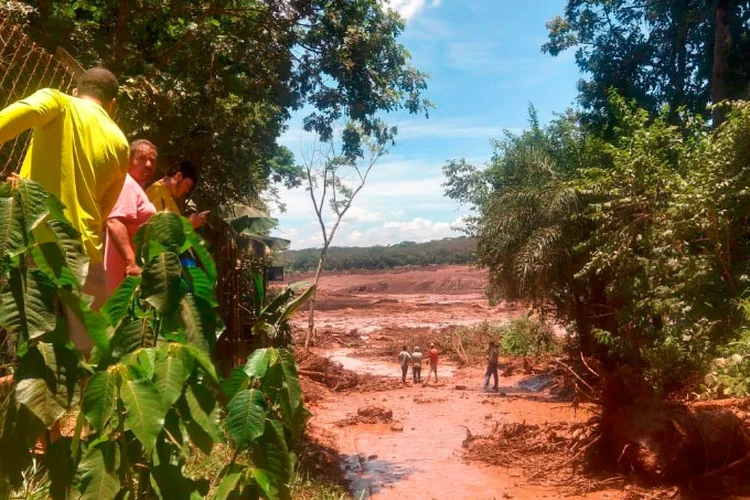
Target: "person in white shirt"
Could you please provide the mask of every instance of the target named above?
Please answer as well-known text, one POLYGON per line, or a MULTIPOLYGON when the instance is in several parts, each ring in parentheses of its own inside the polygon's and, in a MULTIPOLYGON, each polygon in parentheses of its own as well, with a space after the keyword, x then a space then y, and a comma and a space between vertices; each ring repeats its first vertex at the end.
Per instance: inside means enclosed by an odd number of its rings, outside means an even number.
POLYGON ((421 370, 422 354, 419 347, 415 346, 411 355, 412 365, 413 380, 415 384, 421 383, 421 370))
POLYGON ((408 365, 411 359, 411 356, 408 351, 406 345, 404 345, 401 351, 398 356, 398 360, 402 370, 402 380, 405 384, 408 371, 408 365))

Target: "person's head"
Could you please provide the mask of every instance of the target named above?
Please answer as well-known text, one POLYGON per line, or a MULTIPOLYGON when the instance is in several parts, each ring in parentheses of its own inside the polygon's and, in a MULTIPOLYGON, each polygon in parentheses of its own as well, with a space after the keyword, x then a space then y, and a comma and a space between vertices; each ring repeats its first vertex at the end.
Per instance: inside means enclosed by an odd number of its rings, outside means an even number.
POLYGON ((73 89, 73 95, 82 98, 86 97, 97 101, 109 112, 111 112, 118 93, 119 85, 117 80, 113 73, 104 68, 99 67, 95 67, 87 70, 79 77, 76 88, 73 89))
POLYGON ((130 152, 129 173, 143 188, 150 181, 155 171, 158 156, 156 146, 148 140, 140 139, 130 143, 130 152))
POLYGON ((198 180, 197 172, 193 164, 188 161, 183 161, 173 166, 167 173, 167 176, 170 180, 171 189, 170 190, 172 195, 177 198, 183 198, 189 195, 197 184, 198 180))
POLYGON ((409 350, 408 349, 406 345, 403 345, 403 346, 402 350, 405 351, 409 350))
POLYGON ((490 341, 489 343, 489 347, 493 347, 495 346, 495 342, 494 341, 490 341))
POLYGON ((430 346, 431 349, 435 348, 435 344, 433 343, 431 343, 430 346))
POLYGON ((420 350, 419 346, 415 346, 414 349, 415 352, 419 352, 420 350))

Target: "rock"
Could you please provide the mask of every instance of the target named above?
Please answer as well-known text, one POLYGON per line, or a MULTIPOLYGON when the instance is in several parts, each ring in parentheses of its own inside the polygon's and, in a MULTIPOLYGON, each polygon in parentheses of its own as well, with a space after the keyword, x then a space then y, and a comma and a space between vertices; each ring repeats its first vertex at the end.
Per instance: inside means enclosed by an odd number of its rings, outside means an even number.
POLYGON ((455 388, 455 390, 465 390, 468 388, 464 385, 456 385, 455 388))
POLYGON ((378 458, 378 455, 374 454, 368 456, 368 460, 374 460, 378 458))
POLYGON ((507 493, 503 493, 503 498, 508 499, 512 499, 513 497, 514 496, 510 494, 506 492, 507 493))
POLYGON ((401 432, 405 429, 404 428, 403 424, 396 422, 392 424, 390 428, 393 431, 401 432))

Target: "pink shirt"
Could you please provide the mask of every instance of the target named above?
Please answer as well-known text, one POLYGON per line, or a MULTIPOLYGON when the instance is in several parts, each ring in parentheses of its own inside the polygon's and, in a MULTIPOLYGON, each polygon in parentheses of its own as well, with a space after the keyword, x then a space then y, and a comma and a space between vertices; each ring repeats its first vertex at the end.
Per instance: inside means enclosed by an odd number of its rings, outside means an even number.
MULTIPOLYGON (((156 213, 155 207, 151 202, 142 187, 128 174, 118 199, 108 218, 117 218, 126 226, 131 245, 135 234, 140 227, 147 222, 152 215, 156 213)), ((110 295, 125 278, 125 262, 113 243, 108 232, 105 247, 104 266, 107 279, 107 294, 110 295)))

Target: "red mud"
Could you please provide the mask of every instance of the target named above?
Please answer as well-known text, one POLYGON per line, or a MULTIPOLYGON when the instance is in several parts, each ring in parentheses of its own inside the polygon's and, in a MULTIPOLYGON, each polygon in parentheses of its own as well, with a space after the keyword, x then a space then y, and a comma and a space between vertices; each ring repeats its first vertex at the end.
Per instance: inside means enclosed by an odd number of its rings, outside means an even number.
MULTIPOLYGON (((391 381, 372 392, 366 387, 336 390, 303 377, 309 407, 313 414, 310 428, 315 432, 325 433, 341 456, 341 463, 354 498, 390 499, 416 497, 440 499, 558 498, 564 494, 564 488, 532 486, 526 480, 522 469, 486 465, 465 460, 467 437, 488 433, 498 425, 509 423, 541 424, 559 422, 585 422, 591 415, 590 407, 582 405, 576 410, 545 392, 531 392, 540 388, 526 376, 502 377, 499 392, 482 392, 483 366, 455 367, 442 360, 439 366, 439 383, 417 385, 400 383, 400 371, 395 359, 377 355, 377 347, 395 338, 408 342, 411 331, 432 331, 445 326, 480 322, 505 323, 526 310, 504 304, 494 308, 489 307, 483 294, 486 278, 483 272, 466 267, 413 269, 391 273, 342 274, 323 276, 318 300, 321 306, 316 319, 320 347, 313 349, 318 355, 330 356, 350 370, 391 381), (392 423, 336 425, 356 420, 357 410, 368 405, 377 405, 393 412, 392 423)), ((626 492, 610 490, 589 494, 585 498, 625 498, 626 492)), ((296 320, 298 327, 304 327, 307 318, 301 314, 296 320)), ((428 371, 424 366, 423 381, 428 371)))

